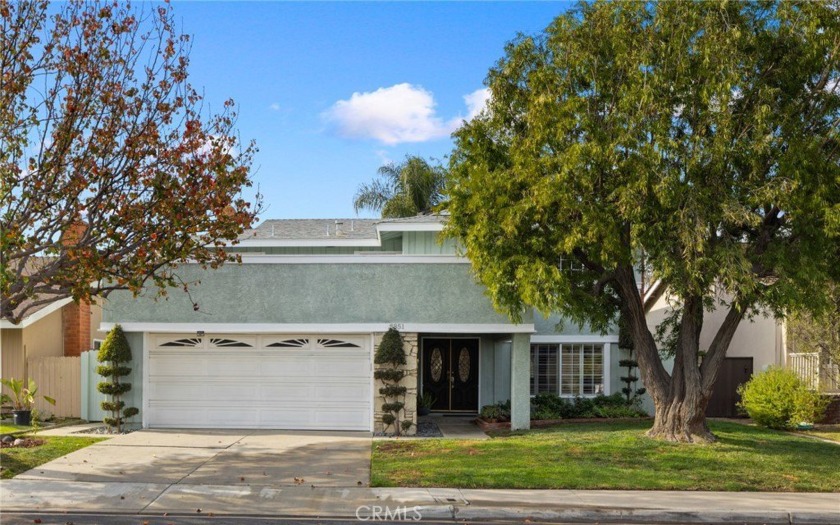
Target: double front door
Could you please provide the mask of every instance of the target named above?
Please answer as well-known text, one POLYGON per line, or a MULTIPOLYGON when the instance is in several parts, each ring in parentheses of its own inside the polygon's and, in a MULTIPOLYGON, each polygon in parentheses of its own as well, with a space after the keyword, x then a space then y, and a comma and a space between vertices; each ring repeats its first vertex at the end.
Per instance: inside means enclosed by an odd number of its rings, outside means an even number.
POLYGON ((423 394, 432 394, 434 401, 431 409, 435 411, 474 412, 478 411, 478 362, 479 340, 475 338, 422 338, 422 367, 423 394))

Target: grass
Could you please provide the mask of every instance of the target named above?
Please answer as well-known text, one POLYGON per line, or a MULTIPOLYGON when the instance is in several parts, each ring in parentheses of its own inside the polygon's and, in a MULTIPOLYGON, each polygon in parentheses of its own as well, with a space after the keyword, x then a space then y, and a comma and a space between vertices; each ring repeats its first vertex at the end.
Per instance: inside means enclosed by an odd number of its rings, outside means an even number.
POLYGON ((30 431, 32 427, 26 426, 20 426, 12 424, 0 424, 0 434, 15 434, 30 431))
POLYGON ((840 423, 835 425, 819 425, 813 430, 801 432, 804 433, 802 434, 820 437, 824 439, 840 442, 840 423))
POLYGON ((8 448, 3 448, 0 454, 0 464, 2 468, 0 472, 0 478, 7 479, 50 461, 103 440, 103 438, 71 437, 51 437, 29 436, 46 442, 42 445, 29 448, 18 447, 8 448))
POLYGON ((836 474, 840 461, 840 447, 804 437, 722 421, 710 422, 712 429, 719 439, 717 443, 697 445, 667 443, 648 438, 644 435, 650 421, 570 424, 545 429, 511 433, 483 441, 449 440, 375 441, 373 447, 371 485, 377 486, 489 488, 690 490, 725 491, 803 491, 840 492, 840 477, 836 474))

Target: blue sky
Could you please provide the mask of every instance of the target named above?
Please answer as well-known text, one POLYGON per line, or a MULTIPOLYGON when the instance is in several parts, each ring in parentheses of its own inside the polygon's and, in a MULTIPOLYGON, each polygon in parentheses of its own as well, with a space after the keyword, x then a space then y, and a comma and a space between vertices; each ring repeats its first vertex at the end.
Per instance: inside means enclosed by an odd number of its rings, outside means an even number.
POLYGON ((193 35, 190 81, 205 92, 206 100, 217 109, 228 96, 237 101, 239 112, 238 128, 243 140, 255 139, 260 150, 256 157, 254 178, 268 207, 261 218, 352 217, 352 197, 360 183, 371 180, 382 163, 401 160, 407 153, 442 159, 451 149, 450 130, 482 104, 483 81, 490 66, 503 56, 504 44, 520 32, 537 33, 571 5, 567 3, 400 2, 392 3, 174 2, 174 12, 184 32, 193 35))

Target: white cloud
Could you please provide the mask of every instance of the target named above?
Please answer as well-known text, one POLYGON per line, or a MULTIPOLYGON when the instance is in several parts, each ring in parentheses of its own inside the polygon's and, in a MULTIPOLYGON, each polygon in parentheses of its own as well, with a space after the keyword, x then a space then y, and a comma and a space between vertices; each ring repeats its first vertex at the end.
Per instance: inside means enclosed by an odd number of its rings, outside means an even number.
POLYGON ((387 145, 416 142, 424 142, 447 137, 467 120, 474 118, 485 106, 490 96, 489 89, 482 88, 463 96, 467 111, 467 117, 459 116, 446 120, 438 115, 436 109, 437 104, 432 93, 419 86, 407 82, 388 87, 383 87, 371 92, 355 92, 348 100, 339 100, 327 111, 321 115, 341 137, 355 139, 373 139, 387 145))
POLYGON ((477 116, 487 105, 487 104, 490 99, 490 90, 487 88, 482 88, 463 96, 463 98, 467 107, 468 114, 465 120, 471 120, 477 116))
POLYGON ((274 111, 279 111, 281 108, 280 104, 276 102, 273 103, 269 105, 269 109, 273 110, 274 111))
POLYGON ((380 88, 373 92, 355 93, 347 100, 338 100, 323 116, 330 122, 341 136, 349 138, 372 138, 388 145, 410 142, 422 142, 444 137, 451 133, 453 127, 436 115, 436 103, 432 94, 421 87, 406 83, 402 83, 386 88, 380 88))

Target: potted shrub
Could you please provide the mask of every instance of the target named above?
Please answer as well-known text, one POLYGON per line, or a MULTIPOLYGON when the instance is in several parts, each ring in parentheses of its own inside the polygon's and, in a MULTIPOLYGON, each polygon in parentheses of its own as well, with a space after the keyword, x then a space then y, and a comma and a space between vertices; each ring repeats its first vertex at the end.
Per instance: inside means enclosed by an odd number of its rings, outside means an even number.
MULTIPOLYGON (((30 378, 28 387, 24 387, 24 381, 21 379, 9 378, 11 379, 0 379, 0 383, 8 388, 12 393, 12 395, 4 394, 0 397, 0 402, 5 403, 11 403, 13 406, 13 421, 15 425, 24 426, 29 426, 31 423, 31 413, 37 394, 38 389, 34 380, 30 378)), ((49 403, 55 406, 55 399, 48 396, 42 395, 41 397, 49 403)))
POLYGON ((429 415, 431 411, 431 407, 435 404, 436 400, 435 396, 429 392, 425 392, 420 396, 418 396, 417 404, 418 410, 418 416, 424 416, 429 415))

